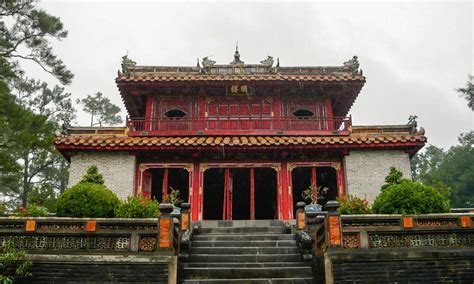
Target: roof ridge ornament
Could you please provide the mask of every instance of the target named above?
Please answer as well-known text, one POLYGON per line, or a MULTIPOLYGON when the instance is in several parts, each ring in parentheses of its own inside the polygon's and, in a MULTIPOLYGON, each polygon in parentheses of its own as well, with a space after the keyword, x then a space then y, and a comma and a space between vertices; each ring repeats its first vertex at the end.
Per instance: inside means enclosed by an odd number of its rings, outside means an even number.
POLYGON ((214 61, 208 58, 211 56, 207 56, 202 58, 202 63, 203 67, 209 67, 215 65, 216 61, 214 61))
MULTIPOLYGON (((408 121, 407 125, 410 126, 411 126, 410 133, 411 134, 416 133, 417 131, 417 121, 416 121, 418 117, 417 115, 410 115, 408 119, 408 121)), ((423 130, 424 132, 424 129, 423 130)))
POLYGON ((362 74, 362 70, 361 69, 359 73, 359 65, 358 57, 354 55, 351 59, 343 63, 346 68, 347 66, 352 73, 352 75, 354 75, 358 74, 358 73, 362 74))
POLYGON ((126 55, 122 57, 122 61, 121 65, 122 69, 122 73, 128 75, 130 74, 130 69, 131 69, 136 66, 136 62, 128 58, 128 52, 126 55))
POLYGON ((231 62, 229 63, 232 65, 240 64, 244 64, 244 62, 240 60, 240 54, 238 50, 238 42, 236 45, 236 49, 234 55, 234 60, 231 62))
POLYGON ((265 59, 259 62, 261 63, 261 64, 265 66, 270 67, 273 65, 274 61, 273 57, 269 55, 267 55, 269 56, 265 59))

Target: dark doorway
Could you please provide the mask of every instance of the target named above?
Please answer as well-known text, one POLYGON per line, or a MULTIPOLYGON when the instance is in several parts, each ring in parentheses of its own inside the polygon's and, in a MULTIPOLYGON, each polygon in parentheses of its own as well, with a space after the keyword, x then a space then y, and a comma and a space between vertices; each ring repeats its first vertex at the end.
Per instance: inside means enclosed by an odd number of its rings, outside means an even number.
POLYGON ((232 190, 231 188, 232 196, 232 220, 246 220, 250 219, 250 169, 246 168, 235 168, 231 169, 232 175, 232 190))
POLYGON ((270 168, 255 168, 254 171, 255 197, 255 219, 278 219, 277 210, 276 196, 277 190, 277 173, 274 169, 270 168))
POLYGON ((178 190, 179 190, 180 195, 180 199, 184 202, 188 202, 189 196, 189 173, 187 170, 180 168, 169 168, 168 171, 168 195, 171 191, 171 189, 178 190))
POLYGON ((318 203, 322 205, 326 204, 327 201, 332 200, 336 200, 337 196, 337 177, 336 170, 331 167, 318 167, 316 172, 317 176, 317 183, 319 190, 318 203))
POLYGON ((187 203, 189 196, 189 174, 187 170, 180 168, 152 168, 148 170, 152 175, 152 179, 151 198, 156 200, 160 203, 164 203, 164 190, 168 195, 171 191, 171 187, 172 189, 179 190, 180 195, 180 199, 187 203))
POLYGON ((225 169, 215 168, 213 169, 207 169, 204 173, 204 179, 203 184, 204 190, 203 195, 203 220, 223 220, 223 212, 224 190, 224 175, 225 169))
POLYGON ((164 169, 160 168, 152 168, 148 170, 152 173, 152 183, 151 198, 158 201, 160 203, 162 203, 163 199, 162 198, 163 182, 164 176, 164 169))
POLYGON ((294 215, 297 209, 296 204, 301 201, 307 202, 303 197, 303 192, 311 185, 312 181, 312 167, 298 167, 293 169, 292 173, 293 207, 294 215))

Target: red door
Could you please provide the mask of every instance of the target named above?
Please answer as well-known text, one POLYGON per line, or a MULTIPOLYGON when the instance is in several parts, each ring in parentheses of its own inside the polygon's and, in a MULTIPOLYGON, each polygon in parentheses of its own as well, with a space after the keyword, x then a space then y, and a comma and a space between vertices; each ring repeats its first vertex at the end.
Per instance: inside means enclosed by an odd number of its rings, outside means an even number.
POLYGON ((146 171, 143 173, 142 184, 142 195, 146 198, 151 198, 152 179, 152 175, 150 172, 146 171))

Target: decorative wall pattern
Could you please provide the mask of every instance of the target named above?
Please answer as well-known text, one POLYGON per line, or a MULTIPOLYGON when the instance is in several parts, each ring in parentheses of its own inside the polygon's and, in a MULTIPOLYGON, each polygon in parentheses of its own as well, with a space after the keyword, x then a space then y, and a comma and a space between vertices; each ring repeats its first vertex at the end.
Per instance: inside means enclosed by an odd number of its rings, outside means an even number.
POLYGON ((344 234, 343 235, 343 248, 359 248, 360 246, 359 234, 357 233, 346 233, 344 234))
POLYGON ((474 233, 448 233, 432 234, 428 233, 424 234, 395 234, 369 234, 369 247, 372 248, 395 247, 442 247, 465 246, 474 246, 474 233))
POLYGON ((0 236, 0 249, 4 246, 6 241, 12 241, 16 248, 26 250, 71 250, 75 251, 80 250, 107 251, 120 251, 129 250, 130 244, 130 237, 102 236, 58 236, 36 235, 29 236, 25 235, 16 235, 14 236, 0 236))

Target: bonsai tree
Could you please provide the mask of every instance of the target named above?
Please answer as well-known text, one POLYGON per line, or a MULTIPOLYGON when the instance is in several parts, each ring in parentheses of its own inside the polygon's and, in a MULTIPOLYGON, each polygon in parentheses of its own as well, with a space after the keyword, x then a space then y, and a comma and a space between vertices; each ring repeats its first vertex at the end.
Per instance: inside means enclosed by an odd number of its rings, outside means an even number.
POLYGON ((373 213, 386 214, 419 214, 440 213, 449 212, 450 208, 449 201, 446 195, 441 194, 438 190, 430 186, 429 186, 403 178, 402 173, 394 168, 391 168, 389 175, 385 179, 386 183, 382 188, 380 193, 375 200, 372 206, 373 213))
POLYGON ((180 197, 180 191, 171 187, 170 186, 170 191, 168 195, 166 196, 165 201, 167 203, 169 203, 176 207, 180 207, 179 206, 183 201, 180 197))

